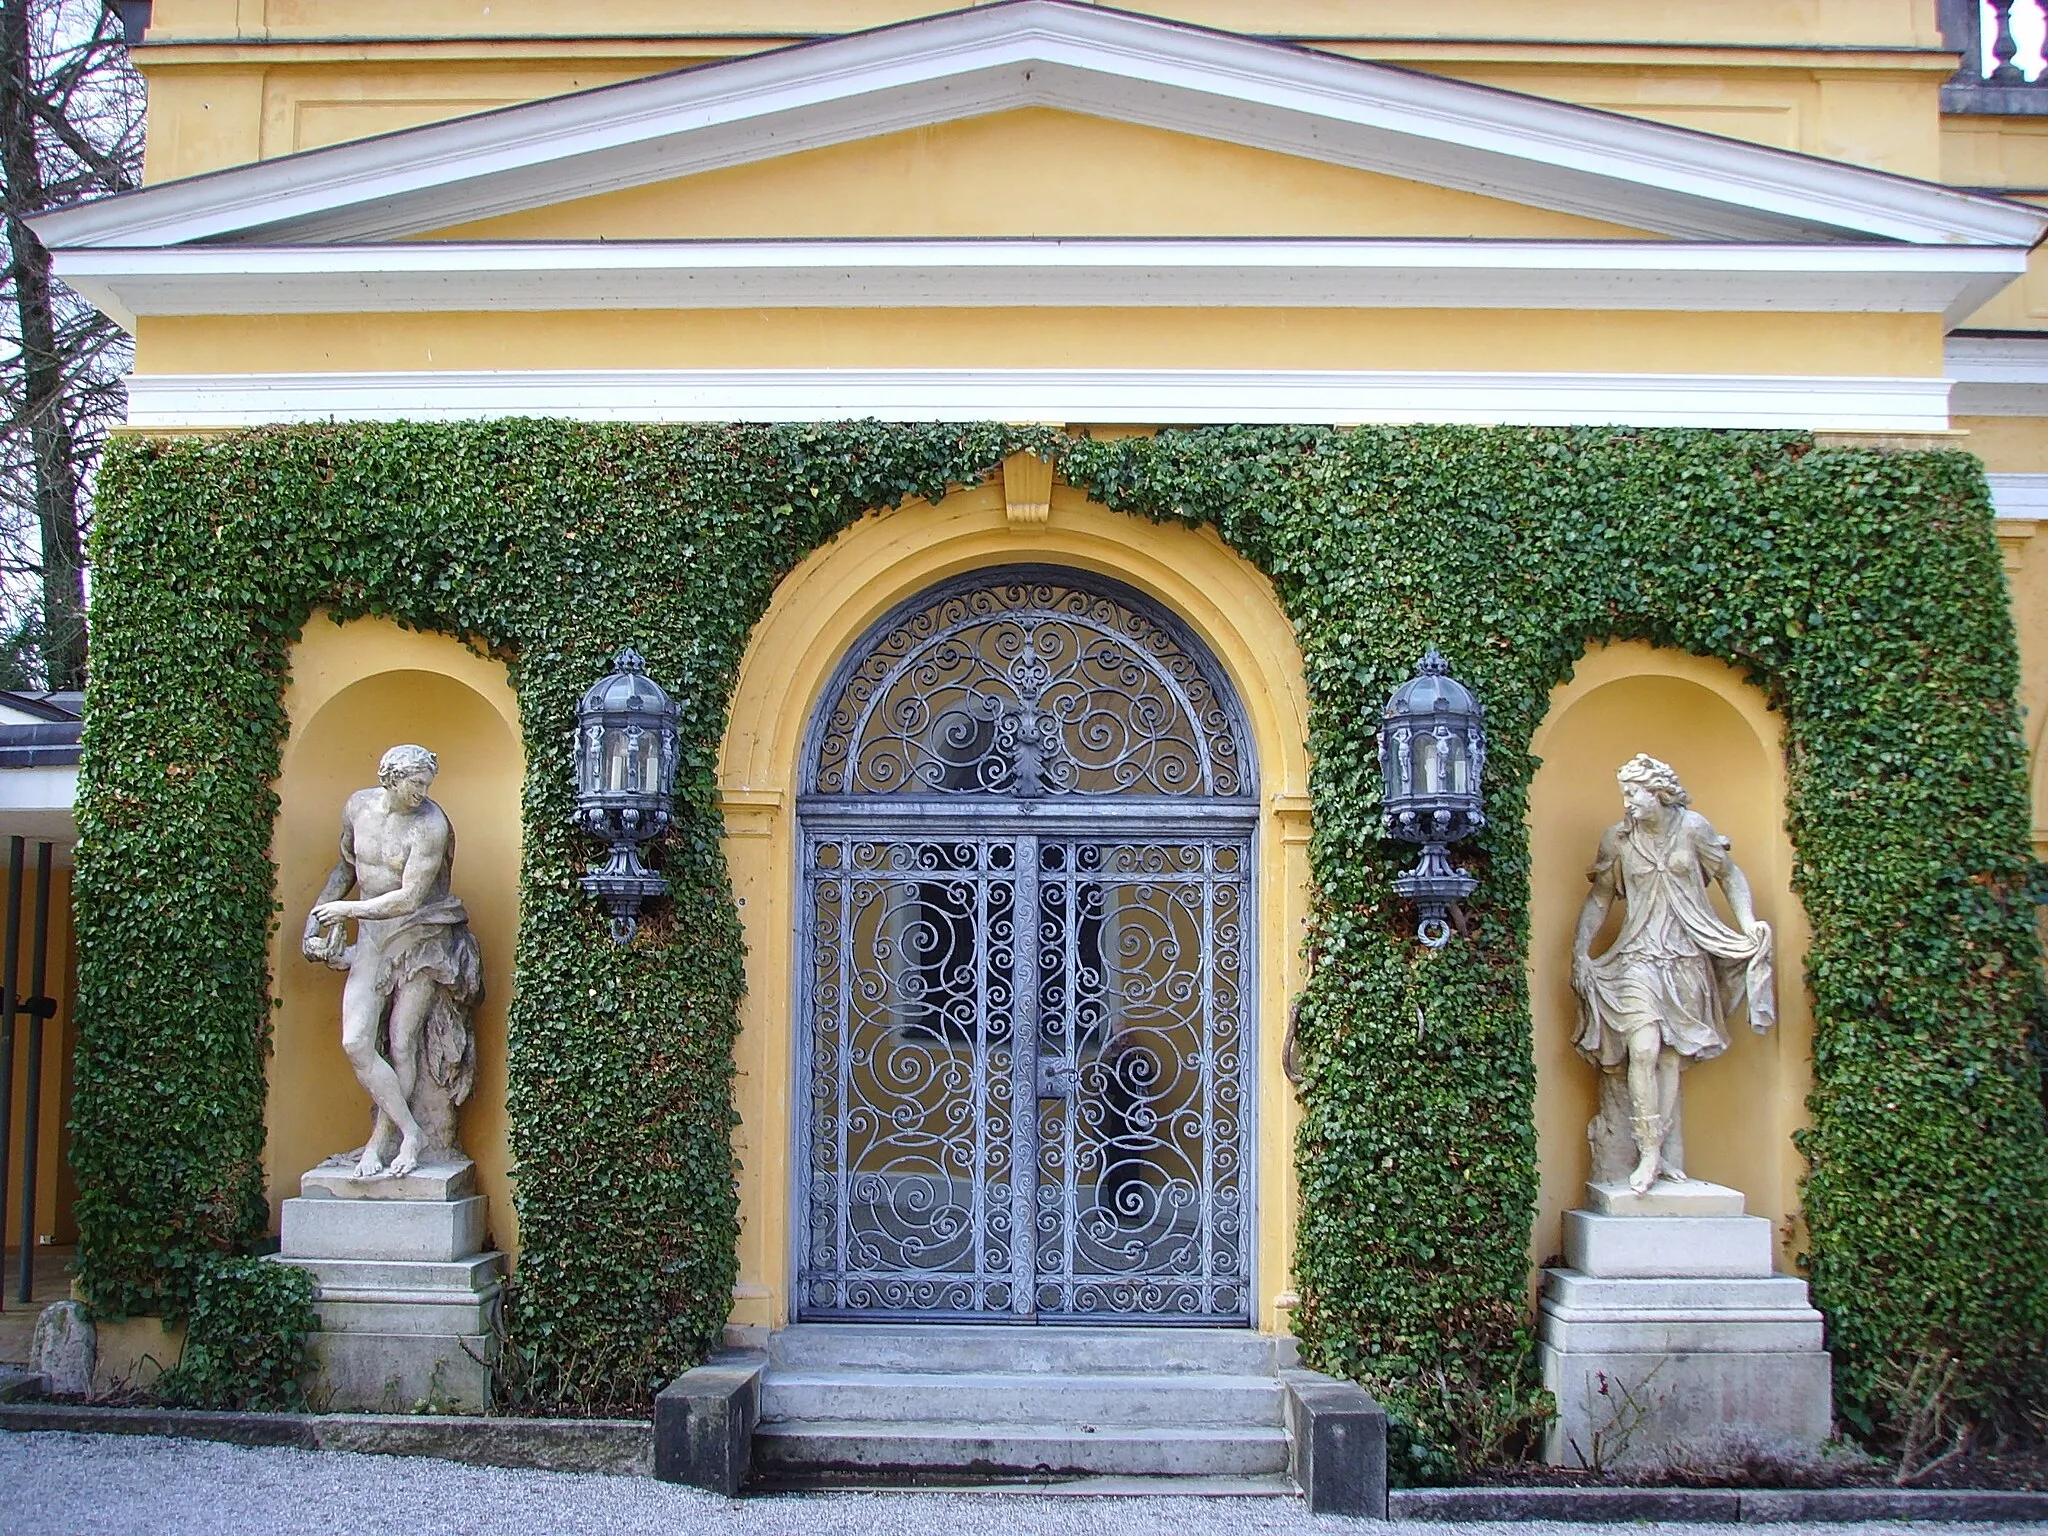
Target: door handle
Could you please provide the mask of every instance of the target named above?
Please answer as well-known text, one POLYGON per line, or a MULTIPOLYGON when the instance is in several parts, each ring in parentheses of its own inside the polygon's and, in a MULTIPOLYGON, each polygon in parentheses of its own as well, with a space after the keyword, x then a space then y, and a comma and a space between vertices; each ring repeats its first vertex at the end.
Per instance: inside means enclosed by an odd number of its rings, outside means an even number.
POLYGON ((1040 1099, 1073 1099, 1078 1088, 1079 1070, 1076 1064, 1061 1058, 1041 1058, 1036 1063, 1036 1092, 1040 1099))

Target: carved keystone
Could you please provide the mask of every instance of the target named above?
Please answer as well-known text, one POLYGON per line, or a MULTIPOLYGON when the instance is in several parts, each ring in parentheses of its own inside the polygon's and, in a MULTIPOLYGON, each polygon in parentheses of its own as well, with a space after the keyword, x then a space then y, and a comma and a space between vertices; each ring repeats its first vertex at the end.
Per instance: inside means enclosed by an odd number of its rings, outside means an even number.
POLYGON ((1006 457, 1002 466, 1006 510, 1009 522, 1014 527, 1035 527, 1049 522, 1054 463, 1031 452, 1020 452, 1006 457))

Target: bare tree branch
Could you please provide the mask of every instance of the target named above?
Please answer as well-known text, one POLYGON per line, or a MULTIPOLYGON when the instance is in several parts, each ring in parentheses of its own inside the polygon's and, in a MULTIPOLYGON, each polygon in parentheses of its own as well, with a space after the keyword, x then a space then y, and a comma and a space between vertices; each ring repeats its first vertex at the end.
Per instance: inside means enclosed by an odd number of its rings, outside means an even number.
POLYGON ((144 95, 119 40, 119 22, 96 0, 0 0, 0 659, 22 654, 21 637, 32 634, 45 686, 80 687, 86 664, 84 556, 93 470, 109 429, 123 419, 131 343, 118 327, 54 279, 47 254, 25 221, 34 214, 75 201, 131 188, 139 183, 144 95))

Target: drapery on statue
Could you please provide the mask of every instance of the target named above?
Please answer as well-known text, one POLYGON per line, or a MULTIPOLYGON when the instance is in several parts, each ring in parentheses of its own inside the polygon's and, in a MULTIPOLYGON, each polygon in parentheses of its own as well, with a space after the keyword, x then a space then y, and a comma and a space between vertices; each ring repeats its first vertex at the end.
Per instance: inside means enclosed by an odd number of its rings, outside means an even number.
POLYGON ((1693 810, 1673 768, 1640 753, 1618 771, 1625 815, 1602 835, 1574 940, 1572 984, 1580 1002, 1576 1047, 1611 1077, 1625 1073, 1630 1127, 1638 1156, 1628 1187, 1642 1195, 1660 1177, 1683 1181, 1679 1132, 1680 1072, 1685 1066, 1720 1055, 1729 1047, 1724 1024, 1747 994, 1751 1027, 1761 1034, 1775 1024, 1771 929, 1755 916, 1749 884, 1707 819, 1693 810), (1605 954, 1592 958, 1590 947, 1617 898, 1627 906, 1620 932, 1605 954), (1709 901, 1708 883, 1719 880, 1740 930, 1725 924, 1709 901))
POLYGON ((472 1010, 482 995, 480 956, 462 903, 449 892, 456 838, 446 814, 426 795, 439 769, 436 754, 418 745, 398 745, 385 752, 379 764, 379 787, 353 792, 343 808, 339 857, 306 921, 302 950, 306 958, 349 973, 342 995, 343 1047, 377 1111, 370 1138, 355 1156, 357 1177, 403 1176, 432 1154, 455 1151, 455 1108, 467 1099, 475 1078, 472 1010), (357 920, 358 942, 347 945, 345 925, 357 920), (359 898, 343 899, 353 885, 359 898))

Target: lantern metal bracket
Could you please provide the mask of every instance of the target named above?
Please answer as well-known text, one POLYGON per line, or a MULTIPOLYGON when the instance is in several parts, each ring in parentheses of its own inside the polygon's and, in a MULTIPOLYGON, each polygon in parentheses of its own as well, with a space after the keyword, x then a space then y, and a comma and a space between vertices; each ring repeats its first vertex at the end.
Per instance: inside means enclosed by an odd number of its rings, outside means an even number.
POLYGON ((1448 941, 1452 931, 1450 919, 1454 906, 1477 891, 1478 879, 1451 866, 1445 844, 1434 842, 1425 843, 1421 858, 1413 869, 1392 882, 1397 893, 1415 903, 1418 914, 1417 939, 1428 948, 1442 948, 1448 941))

